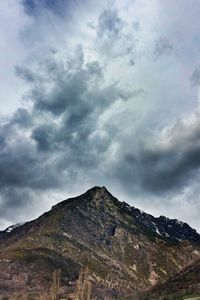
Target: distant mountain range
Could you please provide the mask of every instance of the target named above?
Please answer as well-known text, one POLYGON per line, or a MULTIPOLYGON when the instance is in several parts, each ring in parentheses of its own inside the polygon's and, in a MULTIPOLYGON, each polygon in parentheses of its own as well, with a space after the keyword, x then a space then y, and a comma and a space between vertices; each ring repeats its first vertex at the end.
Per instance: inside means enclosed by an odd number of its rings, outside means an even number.
POLYGON ((186 223, 164 217, 156 218, 138 209, 118 200, 107 191, 106 187, 94 187, 78 197, 68 199, 57 204, 52 209, 33 221, 8 227, 6 230, 0 232, 0 299, 74 299, 78 300, 103 299, 183 299, 183 296, 200 295, 200 235, 186 223))

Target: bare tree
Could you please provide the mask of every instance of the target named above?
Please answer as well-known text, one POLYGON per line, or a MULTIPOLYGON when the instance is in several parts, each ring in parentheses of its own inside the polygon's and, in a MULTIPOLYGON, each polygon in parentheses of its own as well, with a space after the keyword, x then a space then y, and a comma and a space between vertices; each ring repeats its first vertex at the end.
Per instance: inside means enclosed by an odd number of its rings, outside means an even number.
POLYGON ((52 300, 57 300, 60 288, 61 278, 61 271, 59 268, 57 271, 56 269, 53 273, 53 280, 51 290, 52 296, 52 300))
POLYGON ((91 300, 91 287, 92 289, 91 281, 89 279, 89 268, 87 267, 80 269, 79 277, 77 282, 77 286, 76 291, 75 300, 91 300))

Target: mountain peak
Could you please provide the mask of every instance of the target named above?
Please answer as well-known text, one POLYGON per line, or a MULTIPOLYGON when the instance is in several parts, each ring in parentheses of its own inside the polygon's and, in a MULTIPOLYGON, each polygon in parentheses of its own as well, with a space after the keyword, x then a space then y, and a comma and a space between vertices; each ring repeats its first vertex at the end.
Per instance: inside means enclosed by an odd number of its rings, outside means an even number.
POLYGON ((85 194, 92 193, 90 192, 94 193, 109 194, 110 194, 110 193, 105 186, 95 186, 91 188, 84 193, 85 194))
POLYGON ((118 203, 119 201, 109 192, 105 186, 94 186, 86 191, 85 193, 81 194, 78 196, 70 198, 60 202, 57 204, 53 206, 51 210, 55 210, 58 207, 66 206, 68 207, 69 205, 77 208, 80 207, 85 207, 85 209, 88 205, 94 207, 103 209, 104 207, 108 206, 108 204, 114 208, 114 203, 118 203), (113 205, 110 204, 112 203, 113 205))
POLYGON ((83 195, 79 196, 82 198, 83 202, 90 203, 90 205, 99 209, 105 209, 106 207, 115 210, 115 207, 118 202, 119 204, 119 201, 109 192, 105 186, 94 186, 83 194, 83 195))

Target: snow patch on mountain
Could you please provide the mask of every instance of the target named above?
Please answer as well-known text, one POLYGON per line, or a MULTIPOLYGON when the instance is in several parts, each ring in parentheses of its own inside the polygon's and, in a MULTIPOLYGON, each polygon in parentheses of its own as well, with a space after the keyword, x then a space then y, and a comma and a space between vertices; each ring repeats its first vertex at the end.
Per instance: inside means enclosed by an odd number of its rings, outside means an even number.
POLYGON ((15 228, 19 227, 25 224, 25 222, 20 222, 16 224, 10 226, 5 229, 5 232, 8 233, 12 232, 15 228))

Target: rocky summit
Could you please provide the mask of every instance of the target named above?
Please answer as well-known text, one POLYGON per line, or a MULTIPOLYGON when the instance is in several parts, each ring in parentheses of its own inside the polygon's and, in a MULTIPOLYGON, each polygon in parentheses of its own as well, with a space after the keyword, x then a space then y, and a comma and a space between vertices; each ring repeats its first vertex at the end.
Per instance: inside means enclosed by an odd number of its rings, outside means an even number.
POLYGON ((52 209, 33 221, 9 227, 5 230, 0 232, 0 299, 74 299, 78 300, 101 299, 182 299, 189 292, 189 296, 200 293, 199 281, 195 279, 200 270, 199 266, 200 252, 200 235, 186 223, 164 217, 156 218, 138 209, 118 200, 104 187, 94 187, 78 197, 65 200, 52 207, 52 209))

